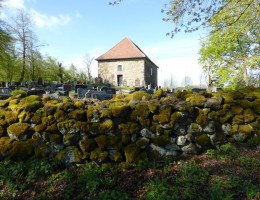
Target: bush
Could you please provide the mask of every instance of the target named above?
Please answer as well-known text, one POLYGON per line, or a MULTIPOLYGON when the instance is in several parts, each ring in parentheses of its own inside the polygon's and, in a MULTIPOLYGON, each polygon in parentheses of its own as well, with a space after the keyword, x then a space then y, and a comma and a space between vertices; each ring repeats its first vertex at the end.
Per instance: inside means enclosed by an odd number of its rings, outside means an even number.
POLYGON ((16 95, 20 95, 22 98, 26 96, 26 92, 22 90, 13 90, 11 93, 11 95, 16 96, 16 95))

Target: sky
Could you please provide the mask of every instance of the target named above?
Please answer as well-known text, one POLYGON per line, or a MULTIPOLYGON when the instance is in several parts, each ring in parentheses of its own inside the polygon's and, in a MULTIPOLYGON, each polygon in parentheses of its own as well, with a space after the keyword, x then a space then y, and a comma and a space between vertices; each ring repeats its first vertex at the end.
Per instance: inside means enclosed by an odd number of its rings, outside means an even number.
MULTIPOLYGON (((85 55, 95 58, 105 53, 123 39, 128 37, 145 52, 152 61, 159 67, 158 74, 158 85, 163 86, 164 82, 169 82, 171 78, 176 86, 181 86, 185 76, 189 76, 194 84, 199 85, 201 82, 202 70, 198 62, 199 57, 198 53, 200 45, 201 32, 197 32, 190 34, 181 33, 172 38, 165 35, 175 27, 171 23, 161 20, 166 16, 160 11, 169 0, 124 0, 121 4, 114 6, 109 5, 110 0, 4 0, 4 7, 0 17, 5 19, 9 19, 16 14, 18 9, 23 9, 30 13, 34 24, 33 29, 41 43, 46 45, 40 48, 43 55, 49 55, 55 58, 67 68, 73 63, 79 72, 85 70, 85 65, 83 61, 85 55)), ((97 77, 98 73, 97 61, 94 60, 91 67, 92 76, 97 77)))

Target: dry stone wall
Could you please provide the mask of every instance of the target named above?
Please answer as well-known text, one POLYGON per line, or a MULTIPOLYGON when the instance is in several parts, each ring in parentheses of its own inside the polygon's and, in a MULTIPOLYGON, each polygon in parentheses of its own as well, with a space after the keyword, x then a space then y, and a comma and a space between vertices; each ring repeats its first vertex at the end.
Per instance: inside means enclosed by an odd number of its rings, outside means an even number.
POLYGON ((255 88, 247 88, 234 92, 205 93, 179 92, 175 94, 166 96, 160 88, 152 95, 140 91, 127 95, 115 95, 112 100, 100 101, 94 99, 76 100, 65 98, 61 100, 52 99, 48 97, 41 99, 37 96, 32 95, 24 98, 13 96, 6 100, 0 100, 0 159, 10 158, 17 159, 23 159, 31 156, 44 157, 50 157, 67 165, 74 163, 80 163, 88 161, 105 164, 114 164, 123 165, 147 159, 158 159, 170 156, 177 156, 183 153, 197 154, 209 148, 229 142, 246 142, 253 139, 259 140, 260 134, 260 90, 255 88))

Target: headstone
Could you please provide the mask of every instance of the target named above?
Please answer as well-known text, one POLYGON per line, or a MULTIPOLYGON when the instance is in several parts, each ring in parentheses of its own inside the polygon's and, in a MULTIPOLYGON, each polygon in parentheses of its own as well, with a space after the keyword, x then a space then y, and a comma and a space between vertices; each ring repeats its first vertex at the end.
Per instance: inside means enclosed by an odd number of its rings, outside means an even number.
POLYGON ((99 89, 101 90, 99 91, 105 91, 105 92, 109 89, 107 87, 103 87, 99 89))
POLYGON ((88 89, 86 88, 77 88, 77 97, 80 98, 84 98, 86 93, 88 92, 88 89))
POLYGON ((83 88, 87 89, 88 88, 87 85, 78 84, 76 85, 75 86, 75 93, 77 93, 78 88, 83 88))
POLYGON ((71 84, 64 84, 63 86, 63 90, 66 91, 71 91, 71 84))
POLYGON ((108 88, 106 92, 108 94, 116 94, 116 89, 114 88, 108 88))
POLYGON ((0 90, 0 97, 1 99, 5 98, 9 98, 11 95, 11 90, 9 88, 1 87, 0 90))
POLYGON ((69 91, 61 90, 62 91, 58 91, 58 95, 61 96, 69 96, 69 91))
POLYGON ((36 89, 32 90, 28 90, 27 92, 27 96, 33 95, 37 95, 41 97, 43 96, 44 93, 45 95, 45 91, 41 89, 36 89))
POLYGON ((206 91, 206 89, 204 88, 192 88, 191 91, 193 92, 197 92, 198 93, 202 91, 206 91))

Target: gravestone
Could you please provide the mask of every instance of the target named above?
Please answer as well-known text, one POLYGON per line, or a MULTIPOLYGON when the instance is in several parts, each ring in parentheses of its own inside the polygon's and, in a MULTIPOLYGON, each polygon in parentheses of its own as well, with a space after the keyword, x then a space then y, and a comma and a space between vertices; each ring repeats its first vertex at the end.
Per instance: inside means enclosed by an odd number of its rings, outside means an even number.
POLYGON ((63 86, 63 90, 66 91, 71 91, 71 84, 64 84, 63 86))
POLYGON ((88 92, 88 89, 86 88, 77 88, 77 97, 80 98, 84 98, 86 93, 88 92))
POLYGON ((45 95, 45 91, 41 89, 36 89, 32 90, 28 90, 27 92, 27 96, 33 95, 37 95, 41 97, 43 96, 44 93, 45 95))
POLYGON ((206 91, 206 89, 202 88, 192 88, 191 91, 193 92, 197 92, 198 93, 202 91, 206 91))
POLYGON ((77 93, 78 89, 78 88, 82 88, 87 89, 89 87, 86 85, 79 84, 75 85, 75 93, 77 93))
POLYGON ((1 87, 0 90, 0 99, 2 99, 9 98, 11 95, 11 90, 9 88, 1 87))
POLYGON ((108 94, 116 94, 116 89, 114 88, 108 88, 106 92, 108 94))

